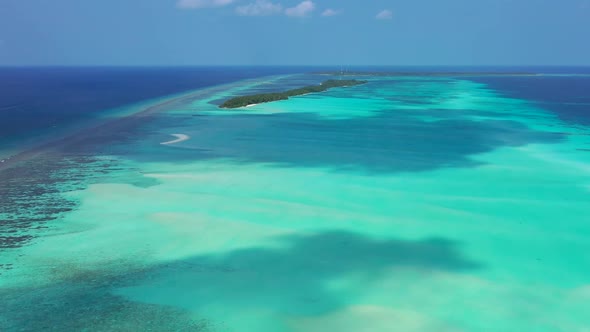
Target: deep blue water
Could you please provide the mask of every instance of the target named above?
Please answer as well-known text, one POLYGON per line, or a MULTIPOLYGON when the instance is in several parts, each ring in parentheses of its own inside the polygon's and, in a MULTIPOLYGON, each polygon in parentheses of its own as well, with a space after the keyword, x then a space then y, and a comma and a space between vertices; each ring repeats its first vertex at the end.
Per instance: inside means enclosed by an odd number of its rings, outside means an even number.
POLYGON ((298 67, 197 67, 181 68, 106 68, 102 67, 86 68, 0 68, 0 151, 8 141, 13 141, 49 130, 57 130, 62 127, 96 116, 97 112, 144 100, 209 86, 233 82, 238 80, 278 74, 296 73, 306 69, 298 67))
POLYGON ((533 102, 542 108, 556 113, 562 120, 587 126, 590 125, 590 76, 539 76, 537 77, 482 77, 475 80, 486 84, 492 88, 508 96, 533 102))
MULTIPOLYGON (((243 79, 273 75, 328 70, 339 70, 339 67, 213 67, 131 68, 115 67, 67 68, 63 67, 43 68, 0 68, 0 150, 18 145, 33 137, 55 132, 84 120, 90 120, 102 111, 144 100, 209 86, 228 83, 243 79)), ((586 124, 590 123, 589 109, 590 97, 590 77, 541 77, 533 79, 526 77, 483 77, 478 79, 505 93, 521 98, 539 102, 544 107, 557 113, 566 120, 586 124)), ((576 74, 590 74, 590 67, 460 67, 456 66, 436 67, 386 67, 358 66, 346 68, 350 70, 365 71, 456 72, 466 71, 479 72, 524 72, 576 74)))

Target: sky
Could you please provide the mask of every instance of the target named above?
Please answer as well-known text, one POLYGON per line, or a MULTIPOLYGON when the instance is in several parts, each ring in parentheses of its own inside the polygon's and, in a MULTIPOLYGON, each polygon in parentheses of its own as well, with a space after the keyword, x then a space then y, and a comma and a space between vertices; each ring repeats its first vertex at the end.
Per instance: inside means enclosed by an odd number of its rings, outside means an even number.
POLYGON ((590 0, 295 0, 0 0, 0 66, 48 65, 145 65, 172 66, 197 65, 467 65, 590 65, 590 0))

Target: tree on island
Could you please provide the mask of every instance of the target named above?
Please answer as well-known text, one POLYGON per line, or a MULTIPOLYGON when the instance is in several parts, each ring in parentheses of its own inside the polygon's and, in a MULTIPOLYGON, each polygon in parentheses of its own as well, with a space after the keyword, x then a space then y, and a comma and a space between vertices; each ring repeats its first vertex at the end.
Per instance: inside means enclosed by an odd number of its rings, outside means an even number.
POLYGON ((304 87, 276 93, 268 93, 236 97, 235 97, 225 101, 224 103, 219 106, 222 108, 237 108, 246 106, 256 104, 288 99, 290 97, 312 93, 322 92, 335 87, 345 87, 358 85, 366 83, 368 81, 356 80, 327 80, 317 85, 304 87))

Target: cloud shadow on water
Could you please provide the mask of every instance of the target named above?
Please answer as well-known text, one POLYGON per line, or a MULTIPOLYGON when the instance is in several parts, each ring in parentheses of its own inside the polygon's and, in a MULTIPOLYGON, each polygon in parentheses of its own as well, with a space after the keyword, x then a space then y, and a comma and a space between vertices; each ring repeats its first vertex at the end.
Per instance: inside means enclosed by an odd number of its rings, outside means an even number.
POLYGON ((377 281, 385 273, 395 273, 405 269, 412 269, 421 274, 428 274, 437 271, 453 271, 459 273, 483 268, 482 264, 466 258, 458 249, 458 244, 448 239, 434 238, 419 240, 377 239, 349 232, 335 231, 303 236, 286 236, 280 239, 278 248, 251 248, 236 250, 226 254, 197 256, 154 268, 138 286, 123 289, 123 294, 144 302, 177 306, 193 310, 219 303, 228 308, 258 308, 296 315, 312 315, 340 309, 373 281, 377 281), (332 286, 341 282, 343 286, 339 289, 332 286))
MULTIPOLYGON (((417 240, 377 239, 349 232, 333 231, 308 235, 286 236, 277 239, 278 247, 269 248, 259 247, 240 249, 223 254, 200 255, 144 269, 136 269, 123 265, 90 272, 74 265, 60 268, 69 277, 49 286, 0 291, 4 300, 2 320, 13 329, 40 328, 51 325, 55 330, 66 331, 72 327, 78 328, 86 323, 109 327, 113 330, 134 324, 165 331, 187 325, 194 331, 216 330, 221 322, 189 319, 188 311, 199 312, 206 307, 221 306, 229 313, 258 308, 275 314, 312 315, 341 309, 349 303, 373 281, 377 281, 383 273, 396 273, 408 268, 425 275, 437 271, 451 271, 461 273, 483 268, 482 264, 468 259, 459 251, 457 243, 447 239, 435 238, 417 240), (334 284, 342 281, 344 286, 333 288, 334 284)), ((393 298, 397 294, 387 294, 393 298)))
POLYGON ((187 162, 206 159, 230 159, 238 162, 269 163, 286 167, 326 167, 338 170, 357 170, 374 173, 418 172, 451 167, 474 167, 482 163, 471 158, 477 154, 489 152, 498 148, 538 143, 558 143, 564 139, 561 134, 535 131, 516 121, 494 120, 475 121, 463 118, 426 121, 392 112, 381 112, 377 116, 347 119, 327 119, 311 113, 265 115, 241 114, 226 116, 202 116, 194 118, 187 129, 191 139, 178 145, 153 149, 146 153, 120 152, 143 161, 166 161, 187 162))

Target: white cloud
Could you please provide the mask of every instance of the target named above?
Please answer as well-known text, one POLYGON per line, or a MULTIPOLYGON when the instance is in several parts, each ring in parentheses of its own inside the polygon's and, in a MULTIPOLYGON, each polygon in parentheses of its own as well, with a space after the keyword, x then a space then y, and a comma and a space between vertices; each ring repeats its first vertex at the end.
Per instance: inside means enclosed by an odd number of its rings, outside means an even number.
POLYGON ((219 7, 228 5, 234 2, 234 0, 178 0, 176 4, 176 8, 187 9, 197 9, 211 7, 219 7))
POLYGON ((341 12, 333 9, 327 9, 323 11, 321 15, 325 17, 329 17, 339 15, 340 13, 341 12))
POLYGON ((235 9, 237 14, 243 16, 266 16, 271 15, 278 14, 282 12, 282 5, 273 3, 267 0, 256 0, 256 2, 252 3, 243 6, 239 6, 235 9))
POLYGON ((391 10, 388 10, 386 9, 381 11, 376 15, 376 19, 383 20, 389 20, 393 18, 393 14, 391 10))
POLYGON ((311 1, 307 0, 300 3, 296 6, 295 7, 287 8, 284 13, 288 16, 295 17, 304 17, 311 13, 315 8, 315 4, 311 1))

